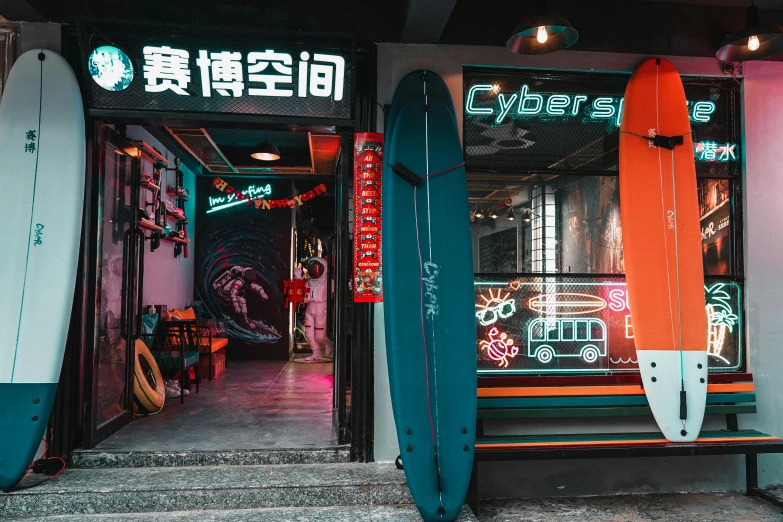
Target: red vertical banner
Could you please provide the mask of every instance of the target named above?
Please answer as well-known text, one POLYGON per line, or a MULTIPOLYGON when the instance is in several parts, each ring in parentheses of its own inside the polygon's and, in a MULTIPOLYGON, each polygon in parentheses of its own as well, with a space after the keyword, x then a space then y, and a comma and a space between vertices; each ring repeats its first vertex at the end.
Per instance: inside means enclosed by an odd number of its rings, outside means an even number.
POLYGON ((381 272, 382 209, 382 176, 384 135, 380 133, 355 133, 354 161, 354 302, 383 302, 383 290, 381 272))

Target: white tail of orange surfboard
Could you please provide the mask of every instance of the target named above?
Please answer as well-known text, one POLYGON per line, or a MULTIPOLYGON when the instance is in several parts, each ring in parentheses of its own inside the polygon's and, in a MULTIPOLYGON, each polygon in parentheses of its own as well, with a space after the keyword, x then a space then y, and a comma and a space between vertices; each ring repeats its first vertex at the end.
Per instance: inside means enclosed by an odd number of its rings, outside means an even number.
POLYGON ((673 442, 689 442, 697 439, 703 421, 707 392, 707 325, 695 165, 691 132, 685 93, 678 72, 669 61, 650 57, 637 65, 626 88, 620 139, 620 196, 624 243, 624 260, 635 343, 644 389, 655 419, 666 438, 673 442))

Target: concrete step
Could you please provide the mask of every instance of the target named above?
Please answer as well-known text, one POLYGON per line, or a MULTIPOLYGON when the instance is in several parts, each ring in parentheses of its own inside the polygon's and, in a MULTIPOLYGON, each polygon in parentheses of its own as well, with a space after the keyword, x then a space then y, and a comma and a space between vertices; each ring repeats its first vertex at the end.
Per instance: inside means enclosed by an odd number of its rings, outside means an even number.
MULTIPOLYGON (((411 505, 396 505, 394 506, 357 506, 323 507, 272 508, 260 509, 230 510, 217 511, 211 510, 197 512, 189 511, 145 513, 134 513, 87 515, 68 515, 44 517, 28 517, 5 519, 9 522, 92 522, 104 521, 115 522, 192 522, 196 520, 207 522, 349 522, 353 521, 370 522, 420 522, 421 518, 416 508, 411 505)), ((466 506, 457 522, 478 522, 478 520, 466 506)))
POLYGON ((61 475, 34 487, 0 494, 0 513, 6 517, 114 513, 140 513, 180 511, 256 509, 270 507, 355 506, 412 504, 404 473, 391 464, 349 464, 308 464, 139 468, 68 469, 61 475))
POLYGON ((206 450, 170 451, 121 451, 77 450, 72 453, 69 460, 69 467, 81 469, 158 467, 240 465, 345 463, 350 462, 350 445, 310 449, 270 449, 248 450, 206 450))

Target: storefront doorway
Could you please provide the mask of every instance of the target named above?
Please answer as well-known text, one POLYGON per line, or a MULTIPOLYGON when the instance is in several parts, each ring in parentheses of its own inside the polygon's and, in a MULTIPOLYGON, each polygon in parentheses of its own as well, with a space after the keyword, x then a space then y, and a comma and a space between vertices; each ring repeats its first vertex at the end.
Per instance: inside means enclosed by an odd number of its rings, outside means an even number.
POLYGON ((348 303, 352 254, 349 222, 353 161, 353 133, 373 127, 374 54, 365 50, 360 60, 353 41, 283 37, 257 51, 246 38, 183 27, 164 36, 146 25, 133 29, 108 22, 84 21, 80 43, 89 119, 91 199, 85 219, 81 317, 90 317, 69 347, 71 361, 85 370, 68 378, 65 391, 88 405, 82 413, 63 401, 55 413, 54 438, 64 452, 76 449, 99 451, 190 451, 344 447, 359 461, 371 454, 371 306, 348 303), (231 65, 233 83, 220 82, 221 66, 231 65), (154 68, 174 66, 162 59, 178 61, 179 76, 154 68), (360 75, 359 63, 369 63, 367 77, 360 75))

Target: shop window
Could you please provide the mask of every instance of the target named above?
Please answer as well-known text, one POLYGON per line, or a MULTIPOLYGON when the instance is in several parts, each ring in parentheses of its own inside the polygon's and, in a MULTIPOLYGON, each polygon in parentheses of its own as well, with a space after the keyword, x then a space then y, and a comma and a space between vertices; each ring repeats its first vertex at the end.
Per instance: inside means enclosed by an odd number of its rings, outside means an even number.
MULTIPOLYGON (((471 214, 474 251, 474 272, 483 274, 498 273, 624 274, 623 243, 618 178, 614 176, 557 176, 546 181, 515 185, 502 191, 493 190, 496 200, 478 201, 480 195, 488 192, 486 182, 469 183, 472 209, 471 214), (500 203, 504 209, 496 209, 500 203)), ((698 190, 705 275, 731 275, 735 273, 732 261, 730 187, 731 181, 727 179, 698 179, 698 190)))

